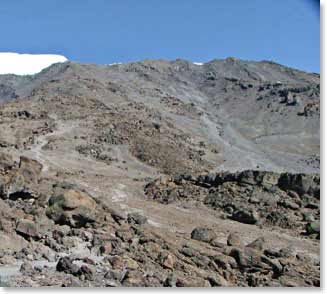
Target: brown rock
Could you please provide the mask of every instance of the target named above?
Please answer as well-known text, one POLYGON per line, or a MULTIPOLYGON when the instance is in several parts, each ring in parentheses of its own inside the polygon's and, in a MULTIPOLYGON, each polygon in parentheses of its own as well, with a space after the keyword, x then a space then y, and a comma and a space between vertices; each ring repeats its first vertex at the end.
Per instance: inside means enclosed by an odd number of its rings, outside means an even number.
POLYGON ((72 189, 67 189, 57 195, 52 196, 49 200, 49 206, 46 213, 49 218, 53 219, 56 223, 61 224, 66 224, 77 228, 85 226, 87 223, 94 222, 95 218, 95 214, 96 202, 86 193, 78 190, 72 189))
POLYGON ((123 260, 125 268, 129 269, 134 270, 138 269, 139 267, 138 263, 133 259, 129 257, 124 257, 123 260))
POLYGON ((39 227, 34 222, 29 220, 24 219, 19 221, 18 222, 16 228, 16 232, 25 238, 39 238, 39 227))
POLYGON ((4 250, 8 249, 12 250, 19 251, 28 246, 28 242, 22 237, 18 235, 14 234, 9 234, 2 232, 0 232, 0 250, 4 250))
POLYGON ((209 277, 208 280, 211 286, 216 287, 226 287, 230 286, 229 284, 224 277, 218 274, 219 275, 211 276, 209 277))
POLYGON ((23 273, 29 273, 33 272, 33 266, 31 262, 30 261, 26 261, 21 265, 20 270, 20 272, 23 273))
POLYGON ((168 252, 163 252, 159 255, 158 259, 160 264, 165 268, 172 269, 174 268, 175 260, 175 256, 168 252))
POLYGON ((106 243, 100 246, 99 250, 101 255, 106 255, 110 254, 112 250, 112 246, 110 242, 106 242, 106 243))
POLYGON ((244 245, 241 239, 238 234, 234 233, 233 233, 229 234, 229 235, 227 239, 227 244, 228 246, 243 247, 244 245))
POLYGON ((199 277, 191 276, 181 276, 176 278, 176 286, 179 287, 211 287, 211 286, 210 282, 206 280, 199 277))
POLYGON ((222 269, 231 270, 233 267, 233 269, 237 267, 237 264, 234 258, 233 257, 222 254, 220 254, 215 256, 214 255, 213 259, 216 264, 219 268, 224 268, 222 269))
POLYGON ((82 275, 86 278, 85 279, 89 280, 93 280, 94 278, 94 270, 90 267, 86 265, 82 265, 79 270, 78 269, 77 275, 82 275))
POLYGON ((25 181, 31 183, 36 184, 38 183, 40 174, 42 170, 42 164, 35 160, 21 155, 19 165, 19 170, 20 174, 24 177, 25 181))
POLYGON ((128 271, 123 279, 122 284, 127 287, 141 287, 145 285, 145 279, 143 273, 140 271, 134 270, 130 270, 132 271, 128 271))

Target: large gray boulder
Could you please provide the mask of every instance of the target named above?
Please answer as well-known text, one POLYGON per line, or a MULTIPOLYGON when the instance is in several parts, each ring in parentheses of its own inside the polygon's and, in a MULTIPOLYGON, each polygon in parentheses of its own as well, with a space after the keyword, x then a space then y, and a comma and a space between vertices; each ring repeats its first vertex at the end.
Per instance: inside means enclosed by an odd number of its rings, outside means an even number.
POLYGON ((204 242, 209 242, 215 238, 216 236, 216 235, 212 229, 200 227, 196 227, 191 233, 191 237, 192 239, 204 242))

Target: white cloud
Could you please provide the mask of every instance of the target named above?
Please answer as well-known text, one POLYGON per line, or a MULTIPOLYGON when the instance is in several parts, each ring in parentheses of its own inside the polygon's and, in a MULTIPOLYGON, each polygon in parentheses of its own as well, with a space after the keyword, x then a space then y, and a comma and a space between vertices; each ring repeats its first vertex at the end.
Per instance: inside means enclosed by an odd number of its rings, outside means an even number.
POLYGON ((194 65, 200 65, 198 66, 203 65, 203 63, 197 62, 193 62, 194 65))
POLYGON ((0 74, 6 74, 27 75, 36 74, 52 64, 60 62, 64 62, 68 59, 61 55, 43 54, 24 54, 5 52, 0 52, 0 74))

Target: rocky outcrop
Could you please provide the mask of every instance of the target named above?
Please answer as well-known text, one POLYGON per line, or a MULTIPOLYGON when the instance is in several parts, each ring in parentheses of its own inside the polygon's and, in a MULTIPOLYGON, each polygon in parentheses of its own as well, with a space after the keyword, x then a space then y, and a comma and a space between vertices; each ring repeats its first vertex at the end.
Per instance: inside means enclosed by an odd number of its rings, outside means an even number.
POLYGON ((315 221, 319 222, 320 212, 319 208, 320 196, 320 176, 317 174, 303 174, 279 173, 251 170, 241 171, 243 172, 229 173, 209 174, 196 177, 187 175, 183 175, 173 178, 162 178, 149 183, 145 187, 145 193, 148 198, 166 204, 177 202, 197 201, 202 203, 216 211, 220 211, 224 216, 236 221, 246 224, 276 226, 283 228, 288 228, 300 234, 306 231, 306 227, 309 222, 315 221))
POLYGON ((4 168, 2 174, 0 172, 0 197, 5 198, 10 198, 14 199, 23 198, 33 198, 35 195, 34 191, 38 188, 37 186, 39 181, 40 175, 42 168, 41 164, 35 160, 22 156, 21 155, 18 167, 15 162, 12 160, 11 156, 3 154, 0 159, 1 164, 4 168))

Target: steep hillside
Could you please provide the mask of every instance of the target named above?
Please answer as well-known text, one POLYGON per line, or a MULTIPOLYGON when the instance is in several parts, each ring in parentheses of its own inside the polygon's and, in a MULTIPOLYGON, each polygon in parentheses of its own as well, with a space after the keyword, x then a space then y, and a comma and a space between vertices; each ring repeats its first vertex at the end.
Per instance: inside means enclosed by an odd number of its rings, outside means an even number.
POLYGON ((0 279, 9 285, 30 286, 62 285, 71 286, 319 286, 320 208, 320 76, 285 67, 269 61, 258 62, 227 58, 198 65, 184 60, 147 60, 125 64, 99 65, 68 62, 55 64, 32 76, 0 75, 0 265, 0 279))
MULTIPOLYGON (((56 64, 33 77, 1 76, 2 100, 29 97, 26 107, 32 107, 35 113, 42 111, 60 118, 66 118, 72 115, 81 119, 87 116, 86 124, 90 124, 89 133, 92 144, 104 129, 130 148, 136 157, 148 164, 162 169, 164 164, 170 164, 166 155, 156 163, 152 157, 159 152, 157 144, 160 134, 161 145, 166 144, 168 149, 176 152, 181 146, 183 151, 178 153, 185 164, 189 156, 196 166, 205 170, 223 170, 262 169, 276 171, 315 172, 319 170, 319 120, 320 102, 319 76, 298 71, 270 62, 248 62, 231 58, 224 60, 215 60, 200 66, 180 59, 174 62, 150 60, 127 64, 108 66, 86 65, 71 63, 56 64), (117 130, 107 129, 114 119, 117 125, 117 130), (97 126, 93 123, 98 115, 102 116, 97 126), (119 120, 113 117, 112 111, 119 115, 119 120), (122 142, 124 136, 128 138, 129 142, 122 142), (143 114, 139 116, 141 107, 143 114), (137 129, 135 124, 141 124, 137 129)), ((167 172, 174 172, 177 167, 172 167, 167 172)))

